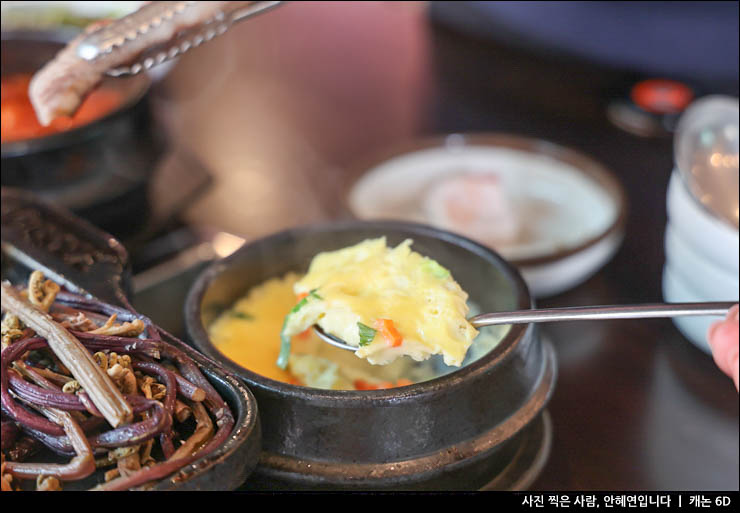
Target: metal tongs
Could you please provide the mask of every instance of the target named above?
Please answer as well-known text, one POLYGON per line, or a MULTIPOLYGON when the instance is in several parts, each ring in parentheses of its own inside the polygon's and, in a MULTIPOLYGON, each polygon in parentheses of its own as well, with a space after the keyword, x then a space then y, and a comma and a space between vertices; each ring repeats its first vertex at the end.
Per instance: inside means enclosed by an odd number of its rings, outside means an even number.
MULTIPOLYGON (((260 1, 254 2, 233 1, 229 2, 217 2, 224 6, 211 17, 178 32, 175 37, 164 41, 155 41, 153 45, 139 53, 134 62, 108 70, 107 74, 114 77, 134 75, 177 57, 194 48, 226 32, 235 23, 265 12, 283 3, 279 1, 260 1)), ((92 32, 79 43, 76 54, 84 60, 92 61, 139 39, 155 28, 167 23, 175 23, 188 16, 188 12, 201 2, 191 1, 154 1, 143 6, 136 11, 92 32)))

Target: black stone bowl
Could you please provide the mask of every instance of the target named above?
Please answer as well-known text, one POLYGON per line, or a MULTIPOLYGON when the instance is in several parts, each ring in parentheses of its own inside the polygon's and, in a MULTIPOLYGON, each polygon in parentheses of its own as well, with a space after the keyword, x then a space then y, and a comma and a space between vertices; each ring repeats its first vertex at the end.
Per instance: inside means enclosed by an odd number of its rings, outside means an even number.
POLYGON ((216 305, 229 305, 259 283, 292 271, 305 272, 312 257, 318 252, 339 249, 373 237, 386 236, 389 245, 395 245, 410 237, 415 251, 431 257, 450 270, 457 281, 483 311, 530 309, 531 299, 520 275, 494 252, 466 238, 426 226, 399 222, 350 222, 292 229, 248 244, 229 257, 212 265, 197 279, 187 298, 185 314, 188 333, 196 347, 243 378, 258 400, 263 436, 263 451, 257 469, 246 485, 250 489, 455 490, 473 490, 481 488, 508 465, 521 445, 524 429, 538 419, 552 392, 557 372, 553 348, 539 339, 536 325, 513 325, 499 345, 478 360, 442 377, 408 386, 387 390, 353 391, 322 390, 277 382, 243 368, 220 353, 210 341, 206 330, 217 314, 216 305))
MULTIPOLYGON (((2 165, 1 182, 3 186, 20 188, 32 191, 41 197, 64 207, 116 236, 123 237, 130 235, 146 221, 149 208, 147 192, 152 173, 164 152, 166 141, 154 123, 149 100, 150 80, 143 74, 125 78, 105 78, 101 86, 116 90, 123 96, 120 106, 109 113, 85 125, 69 130, 37 138, 5 142, 1 146, 2 165), (132 210, 142 215, 131 216, 132 210)), ((33 73, 54 57, 73 35, 66 31, 2 31, 2 76, 18 73, 33 73)))
MULTIPOLYGON (((12 283, 26 283, 32 270, 41 270, 47 276, 74 292, 92 296, 112 304, 126 307, 130 278, 127 252, 118 241, 81 219, 22 190, 2 188, 1 202, 2 248, 1 278, 12 283)), ((154 483, 151 490, 232 490, 240 486, 257 464, 261 447, 260 426, 255 398, 238 377, 169 334, 164 334, 164 339, 188 355, 195 363, 229 406, 235 419, 235 425, 224 444, 173 474, 154 483)), ((101 470, 84 480, 65 483, 64 490, 86 490, 103 481, 101 470)), ((60 459, 44 449, 37 455, 38 461, 62 463, 69 460, 60 459)))

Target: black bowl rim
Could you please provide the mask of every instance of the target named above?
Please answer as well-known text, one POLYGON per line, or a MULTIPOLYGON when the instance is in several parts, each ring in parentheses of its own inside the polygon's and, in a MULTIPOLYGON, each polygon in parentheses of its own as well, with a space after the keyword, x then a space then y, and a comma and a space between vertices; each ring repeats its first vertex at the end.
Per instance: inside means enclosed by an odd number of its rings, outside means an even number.
MULTIPOLYGON (((10 158, 57 149, 86 140, 95 136, 101 132, 106 124, 125 115, 142 101, 149 93, 152 83, 146 74, 139 74, 125 79, 136 81, 134 92, 113 110, 104 115, 78 127, 45 136, 1 143, 0 148, 0 154, 2 158, 10 158)), ((63 44, 69 39, 69 31, 37 30, 8 30, 1 33, 2 41, 33 41, 63 44)))
MULTIPOLYGON (((156 481, 153 490, 176 490, 212 470, 215 465, 227 463, 230 458, 245 445, 252 443, 257 444, 261 447, 261 433, 259 421, 258 405, 252 393, 241 380, 222 365, 196 351, 175 337, 167 333, 168 341, 187 354, 205 373, 211 384, 216 378, 230 388, 242 408, 233 412, 234 424, 227 440, 208 454, 201 457, 167 476, 156 481)), ((248 462, 245 468, 248 476, 257 464, 256 458, 254 462, 248 462)), ((256 454, 260 453, 259 449, 256 454)))
POLYGON ((460 247, 488 260, 493 259, 500 265, 504 274, 512 281, 519 299, 518 309, 530 309, 533 304, 527 286, 518 271, 493 250, 461 235, 422 224, 395 220, 383 220, 363 221, 352 220, 335 222, 311 224, 292 228, 249 242, 231 255, 215 262, 202 272, 191 287, 185 302, 185 316, 187 331, 191 340, 200 351, 222 364, 247 381, 248 385, 279 394, 287 398, 306 399, 317 405, 336 406, 336 401, 360 401, 364 404, 382 404, 392 400, 408 400, 431 395, 442 389, 447 389, 486 372, 504 358, 517 346, 532 325, 514 324, 495 348, 477 360, 448 374, 434 379, 397 388, 376 390, 327 390, 289 384, 265 377, 241 366, 216 349, 200 319, 202 298, 210 285, 233 261, 239 259, 242 253, 255 246, 269 244, 276 240, 306 235, 314 231, 348 230, 361 228, 389 230, 404 230, 435 238, 460 247))

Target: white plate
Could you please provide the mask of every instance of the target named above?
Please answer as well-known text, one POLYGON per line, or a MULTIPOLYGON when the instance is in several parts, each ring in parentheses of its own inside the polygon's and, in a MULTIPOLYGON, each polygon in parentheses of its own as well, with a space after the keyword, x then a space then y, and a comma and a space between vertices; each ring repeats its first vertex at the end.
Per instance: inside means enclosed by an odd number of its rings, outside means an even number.
POLYGON ((626 203, 623 191, 617 180, 599 164, 576 152, 547 142, 504 135, 466 135, 454 134, 441 139, 422 141, 405 151, 396 152, 369 166, 347 195, 348 208, 360 219, 401 219, 429 224, 467 236, 491 247, 519 268, 534 295, 542 297, 560 293, 580 283, 602 267, 613 255, 622 240, 626 203), (463 210, 476 201, 482 206, 471 218, 468 211, 456 221, 434 205, 449 205, 467 194, 466 201, 460 203, 463 210), (494 176, 500 186, 485 181, 494 176), (464 182, 472 185, 465 191, 464 182))

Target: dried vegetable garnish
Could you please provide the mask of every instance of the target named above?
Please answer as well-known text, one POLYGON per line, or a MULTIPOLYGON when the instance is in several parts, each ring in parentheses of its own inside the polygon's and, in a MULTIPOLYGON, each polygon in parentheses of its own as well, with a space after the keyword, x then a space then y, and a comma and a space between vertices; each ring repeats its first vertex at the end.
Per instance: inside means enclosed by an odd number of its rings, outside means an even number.
POLYGON ((228 406, 188 356, 175 346, 162 339, 163 332, 146 318, 128 310, 65 291, 37 271, 32 273, 27 289, 21 290, 6 283, 2 283, 2 453, 2 490, 18 489, 22 480, 35 480, 37 490, 61 490, 64 482, 83 479, 100 470, 99 490, 121 490, 143 487, 175 473, 184 466, 209 453, 225 442, 234 426, 234 418, 228 406), (65 464, 26 462, 27 458, 45 447, 71 459, 65 464))

